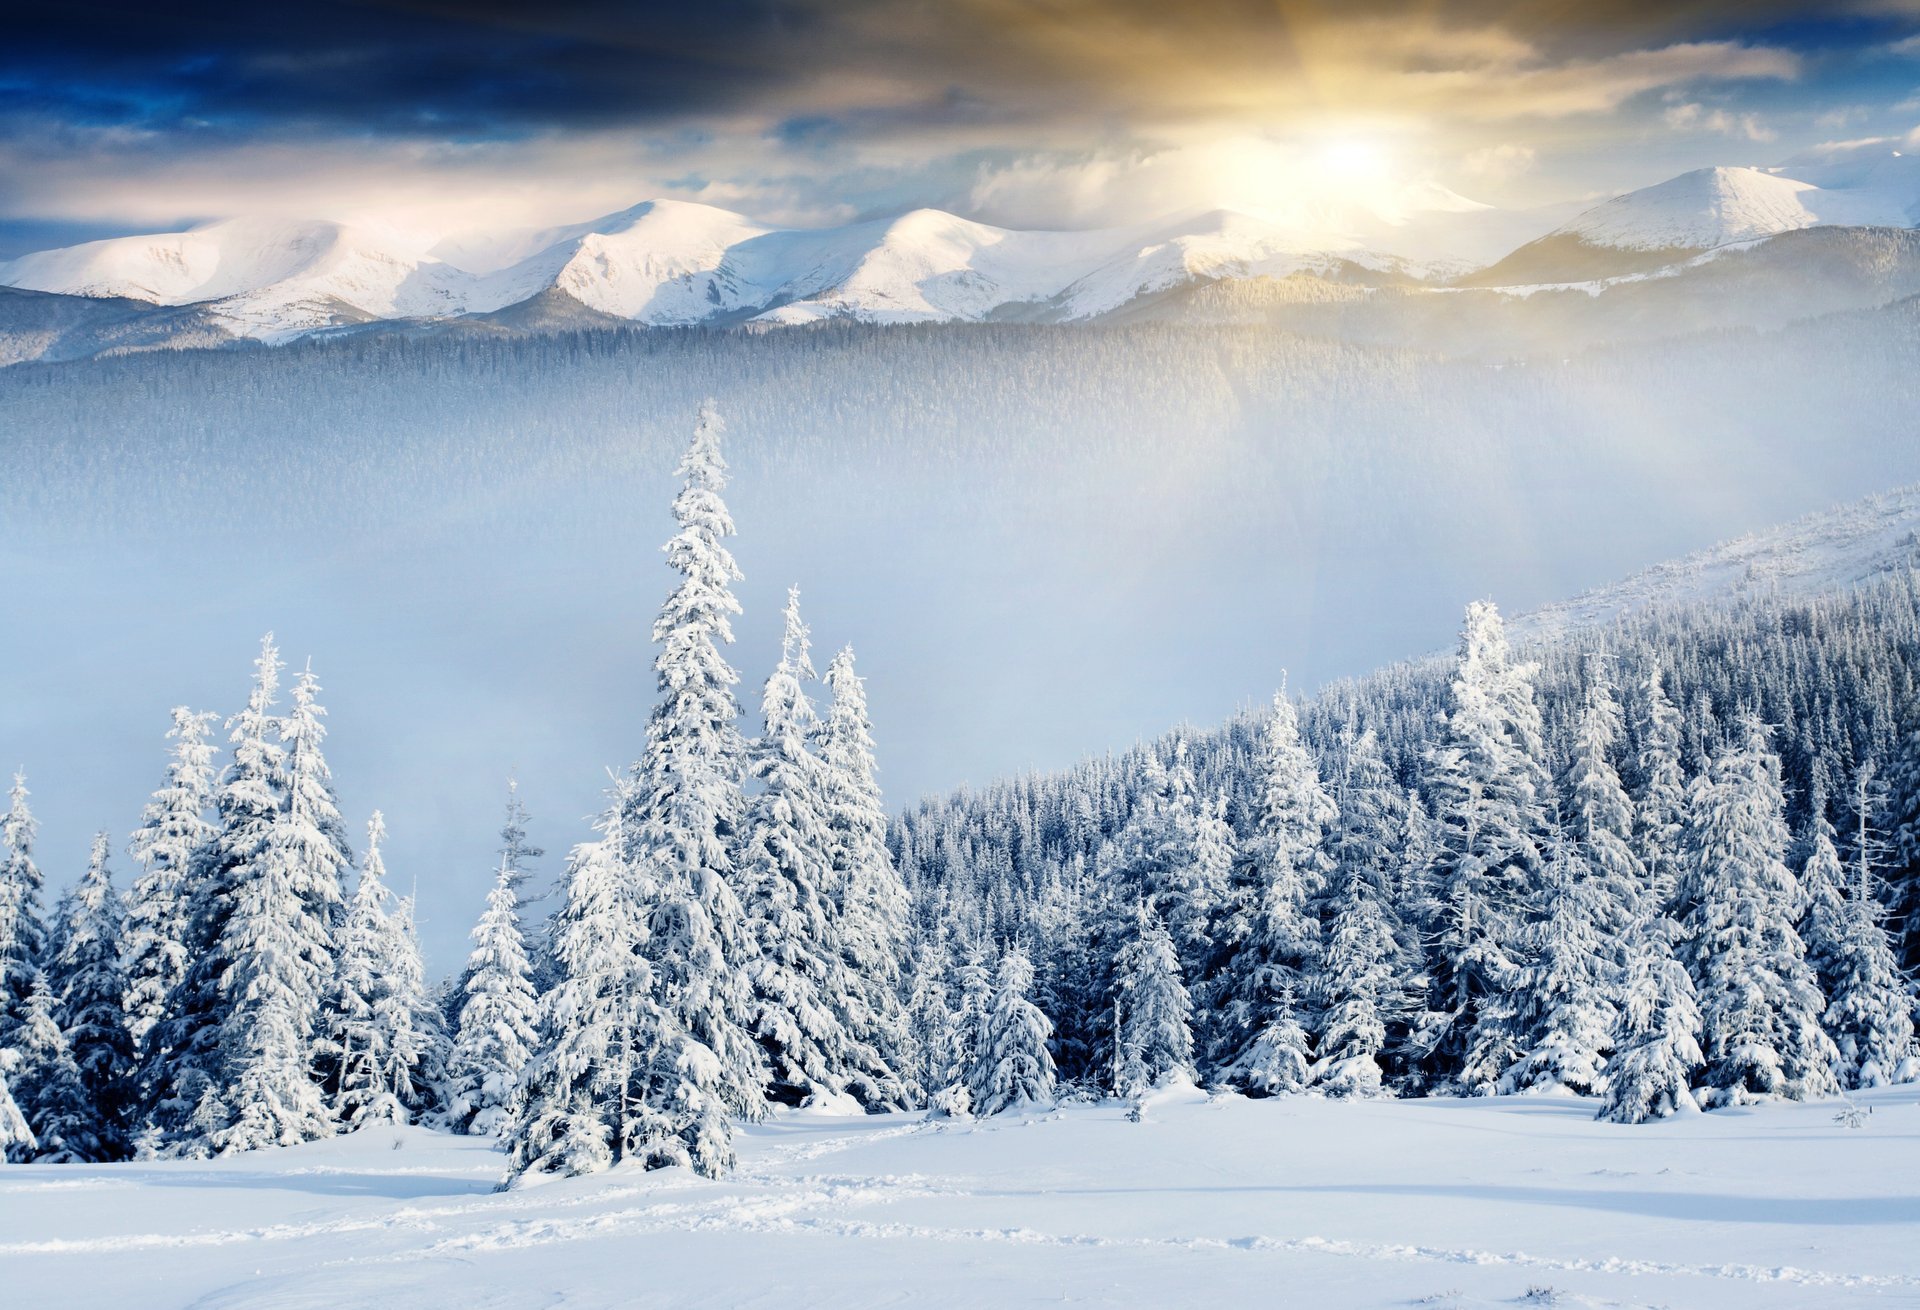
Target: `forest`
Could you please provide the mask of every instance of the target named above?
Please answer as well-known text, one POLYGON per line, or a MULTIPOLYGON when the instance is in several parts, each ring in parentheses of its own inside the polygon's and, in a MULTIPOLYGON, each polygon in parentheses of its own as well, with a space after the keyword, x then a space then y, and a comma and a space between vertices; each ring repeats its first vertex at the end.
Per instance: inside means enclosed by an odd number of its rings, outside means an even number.
POLYGON ((376 1123, 425 1122, 500 1141, 508 1178, 594 1172, 625 1161, 724 1174, 736 1125, 787 1106, 985 1116, 1083 1097, 1134 1100, 1186 1082, 1254 1097, 1589 1096, 1599 1117, 1625 1124, 1761 1100, 1818 1098, 1916 1077, 1911 972, 1920 961, 1920 578, 1906 568, 1836 593, 1657 608, 1515 650, 1493 603, 1469 606, 1455 653, 1393 666, 1226 724, 886 814, 871 721, 850 648, 816 671, 797 592, 749 734, 726 651, 739 610, 718 410, 706 405, 680 463, 666 560, 678 580, 652 627, 654 703, 634 763, 614 780, 594 836, 570 850, 550 914, 525 891, 533 858, 519 796, 510 793, 499 866, 464 969, 437 987, 424 978, 409 899, 388 889, 377 812, 357 856, 326 765, 319 679, 302 670, 281 710, 282 657, 269 636, 217 769, 214 714, 175 709, 170 758, 128 847, 139 870, 125 896, 112 883, 113 834, 101 833, 84 874, 50 909, 23 777, 0 824, 0 1136, 12 1161, 202 1158, 307 1141, 376 1123))

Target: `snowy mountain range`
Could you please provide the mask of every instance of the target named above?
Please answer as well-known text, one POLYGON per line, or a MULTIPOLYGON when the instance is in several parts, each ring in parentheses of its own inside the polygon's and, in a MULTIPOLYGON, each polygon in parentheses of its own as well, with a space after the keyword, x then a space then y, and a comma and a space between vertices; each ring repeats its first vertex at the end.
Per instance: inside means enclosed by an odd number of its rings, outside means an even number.
MULTIPOLYGON (((838 319, 880 324, 983 321, 1084 322, 1139 313, 1205 287, 1294 280, 1409 291, 1609 284, 1812 227, 1912 228, 1920 219, 1920 160, 1879 148, 1829 152, 1770 167, 1705 168, 1603 202, 1475 272, 1457 260, 1404 258, 1368 241, 1432 252, 1418 222, 1401 229, 1288 225, 1225 209, 1127 227, 1082 231, 1023 231, 994 227, 933 209, 824 229, 777 228, 707 205, 658 199, 570 227, 434 238, 326 221, 231 219, 179 232, 101 240, 0 262, 0 288, 23 294, 0 298, 0 328, 25 336, 0 361, 216 340, 275 342, 368 324, 468 322, 501 326, 805 324, 838 319), (52 304, 36 296, 113 303, 112 311, 52 304)), ((1465 224, 1509 235, 1526 223, 1448 193, 1419 222, 1458 235, 1465 224)))

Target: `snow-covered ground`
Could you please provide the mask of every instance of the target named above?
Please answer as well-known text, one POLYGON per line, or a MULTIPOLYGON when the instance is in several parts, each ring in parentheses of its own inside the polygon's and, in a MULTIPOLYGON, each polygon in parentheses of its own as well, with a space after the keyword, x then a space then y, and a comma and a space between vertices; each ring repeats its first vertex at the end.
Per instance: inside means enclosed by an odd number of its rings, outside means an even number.
POLYGON ((1920 1089, 1863 1094, 1864 1127, 1838 1124, 1834 1102, 1727 1111, 1632 1128, 1593 1122, 1589 1103, 1548 1099, 1335 1103, 1312 1099, 1170 1098, 1134 1124, 1112 1103, 960 1126, 924 1123, 917 1117, 786 1117, 742 1132, 738 1175, 711 1183, 679 1171, 625 1171, 496 1194, 501 1158, 480 1142, 415 1129, 382 1131, 213 1163, 8 1167, 0 1173, 0 1301, 16 1306, 385 1307, 1136 1304, 1143 1305, 1812 1307, 1920 1302, 1920 1089))

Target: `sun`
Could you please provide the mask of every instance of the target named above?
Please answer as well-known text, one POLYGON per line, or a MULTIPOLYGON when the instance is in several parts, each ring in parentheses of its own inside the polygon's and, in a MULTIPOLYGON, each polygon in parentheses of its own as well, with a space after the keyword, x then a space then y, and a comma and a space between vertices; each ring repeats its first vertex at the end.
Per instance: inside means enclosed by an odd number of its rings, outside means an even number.
POLYGON ((1385 177, 1391 170, 1391 160, 1387 152, 1377 142, 1355 137, 1337 137, 1324 142, 1317 153, 1319 166, 1329 177, 1354 181, 1376 180, 1385 177))

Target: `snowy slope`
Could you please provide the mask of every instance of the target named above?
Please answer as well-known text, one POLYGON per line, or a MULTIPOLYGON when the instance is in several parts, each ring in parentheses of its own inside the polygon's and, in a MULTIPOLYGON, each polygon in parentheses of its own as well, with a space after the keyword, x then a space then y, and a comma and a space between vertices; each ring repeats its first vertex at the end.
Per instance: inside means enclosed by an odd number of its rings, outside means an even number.
POLYGON ((1889 177, 1869 176, 1862 185, 1827 187, 1790 175, 1783 169, 1720 167, 1695 170, 1654 186, 1619 196, 1585 213, 1557 231, 1592 244, 1628 250, 1702 250, 1813 226, 1912 226, 1919 196, 1906 182, 1904 171, 1889 177))
POLYGON ((1826 511, 1653 567, 1620 581, 1541 608, 1511 621, 1510 630, 1529 639, 1550 639, 1572 630, 1603 625, 1622 615, 1656 607, 1750 596, 1810 596, 1832 592, 1893 571, 1920 567, 1920 486, 1916 484, 1826 511))
POLYGON ((1594 1122, 1590 1103, 1564 1099, 1380 1102, 1168 1098, 1134 1124, 1113 1104, 943 1128, 906 1115, 850 1119, 788 1117, 742 1131, 739 1173, 723 1181, 626 1170, 496 1194, 501 1159, 483 1143, 414 1129, 386 1130, 217 1162, 0 1168, 0 1260, 10 1304, 71 1307, 332 1308, 709 1306, 1276 1305, 1304 1307, 1683 1306, 1698 1310, 1912 1304, 1920 1292, 1913 1171, 1920 1166, 1920 1094, 1910 1088, 1861 1096, 1873 1113, 1859 1130, 1835 1124, 1833 1103, 1727 1111, 1632 1128, 1594 1122))

